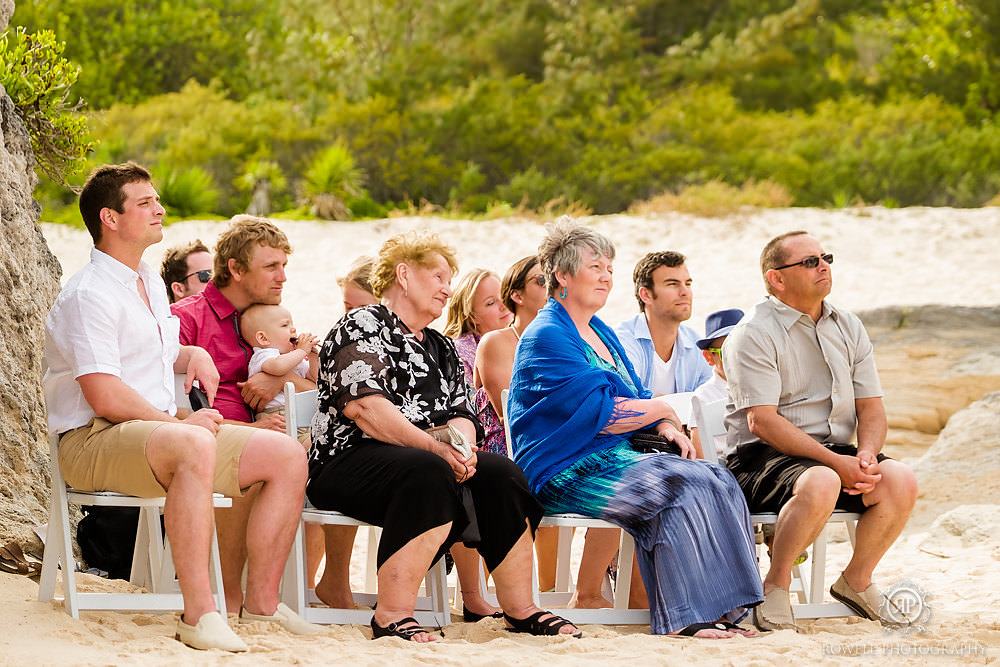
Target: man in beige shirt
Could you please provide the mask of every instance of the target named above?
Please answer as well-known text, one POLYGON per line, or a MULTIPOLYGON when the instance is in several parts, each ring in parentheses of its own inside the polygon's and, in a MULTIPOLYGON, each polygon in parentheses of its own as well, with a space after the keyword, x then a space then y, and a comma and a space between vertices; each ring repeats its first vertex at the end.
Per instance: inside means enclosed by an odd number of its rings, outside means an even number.
POLYGON ((917 481, 909 468, 880 454, 887 431, 886 415, 871 343, 859 318, 824 301, 832 287, 832 255, 825 252, 817 240, 800 231, 780 235, 766 245, 761 255, 761 266, 769 298, 758 305, 730 334, 722 350, 729 383, 726 461, 744 491, 751 512, 778 512, 770 567, 763 583, 765 601, 755 610, 754 621, 762 630, 795 628, 788 592, 794 559, 815 540, 834 508, 863 513, 858 523, 854 555, 830 593, 868 619, 897 622, 903 612, 893 607, 871 581, 873 570, 904 527, 917 497, 917 481))

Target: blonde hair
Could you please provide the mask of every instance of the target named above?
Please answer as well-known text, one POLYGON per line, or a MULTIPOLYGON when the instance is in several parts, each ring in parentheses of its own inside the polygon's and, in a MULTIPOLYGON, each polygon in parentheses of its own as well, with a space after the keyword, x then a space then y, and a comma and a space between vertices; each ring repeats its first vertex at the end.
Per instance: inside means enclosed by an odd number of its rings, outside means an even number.
POLYGON ((443 333, 451 338, 455 338, 469 331, 474 331, 475 327, 472 320, 475 293, 482 281, 488 277, 496 278, 499 283, 499 277, 491 271, 481 268, 477 268, 472 270, 463 277, 450 299, 448 304, 446 325, 443 333))
POLYGON ((371 275, 375 262, 375 258, 366 255, 362 255, 355 259, 344 276, 337 279, 337 284, 342 288, 348 284, 352 284, 361 289, 369 293, 373 294, 371 283, 371 275))
POLYGON ((449 246, 435 233, 429 230, 414 230, 398 234, 385 241, 379 251, 370 279, 373 296, 380 299, 384 292, 396 282, 396 267, 403 262, 427 268, 434 266, 434 254, 439 255, 445 259, 454 274, 458 269, 455 250, 449 246))
POLYGON ((232 278, 228 263, 229 259, 235 259, 238 267, 243 271, 247 271, 258 246, 274 248, 291 255, 292 250, 286 235, 268 219, 241 214, 233 217, 230 226, 219 236, 215 250, 213 282, 219 288, 227 286, 232 278))

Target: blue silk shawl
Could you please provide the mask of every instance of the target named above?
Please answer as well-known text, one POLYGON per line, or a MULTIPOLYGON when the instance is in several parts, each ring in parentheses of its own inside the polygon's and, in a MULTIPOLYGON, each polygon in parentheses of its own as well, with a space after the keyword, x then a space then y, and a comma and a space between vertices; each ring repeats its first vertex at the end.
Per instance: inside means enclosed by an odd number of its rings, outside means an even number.
POLYGON ((508 413, 515 462, 522 468, 533 492, 538 492, 551 477, 585 456, 613 446, 630 434, 608 434, 603 428, 617 415, 616 404, 620 399, 649 398, 619 341, 611 329, 596 316, 591 318, 590 325, 623 362, 634 384, 642 392, 638 396, 617 373, 594 367, 587 360, 586 345, 563 306, 554 299, 550 300, 526 329, 517 345, 508 400, 508 413))

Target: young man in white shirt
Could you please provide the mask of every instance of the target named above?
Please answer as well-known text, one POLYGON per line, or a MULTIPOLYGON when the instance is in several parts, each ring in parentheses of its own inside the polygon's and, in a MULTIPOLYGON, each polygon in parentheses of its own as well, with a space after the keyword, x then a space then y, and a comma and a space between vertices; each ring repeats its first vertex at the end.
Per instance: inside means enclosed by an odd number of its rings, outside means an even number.
POLYGON ((617 325, 614 330, 644 386, 655 395, 692 391, 711 378, 712 372, 695 343, 699 337, 695 331, 682 323, 691 317, 693 296, 692 281, 682 254, 670 251, 649 253, 637 263, 633 275, 635 294, 641 311, 638 315, 617 325))
POLYGON ((209 552, 213 527, 212 492, 240 497, 247 488, 260 484, 260 493, 248 533, 249 570, 247 592, 240 615, 243 620, 270 620, 297 634, 318 630, 278 601, 278 586, 302 508, 307 470, 303 450, 296 441, 278 432, 221 424, 222 416, 213 408, 179 416, 174 400, 174 373, 186 373, 186 389, 197 379, 212 403, 220 377, 209 355, 199 347, 179 345, 177 318, 170 314, 163 279, 141 258, 146 248, 162 239, 163 208, 146 169, 131 163, 101 166, 92 172, 80 194, 80 211, 95 244, 89 263, 69 280, 50 311, 46 323, 47 374, 43 380, 50 431, 60 434, 59 464, 67 483, 82 490, 119 492, 144 497, 166 496, 164 521, 185 606, 177 627, 177 638, 193 648, 244 651, 248 648, 216 610, 209 582, 209 552))

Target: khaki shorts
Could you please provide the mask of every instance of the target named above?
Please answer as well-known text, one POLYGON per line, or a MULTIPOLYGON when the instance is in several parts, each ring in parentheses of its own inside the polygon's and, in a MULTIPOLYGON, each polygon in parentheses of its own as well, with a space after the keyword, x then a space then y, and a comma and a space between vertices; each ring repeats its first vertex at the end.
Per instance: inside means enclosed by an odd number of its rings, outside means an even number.
MULTIPOLYGON (((302 444, 308 454, 311 444, 310 427, 299 427, 297 430, 297 438, 301 445, 302 444)), ((280 405, 263 409, 259 414, 279 414, 286 417, 285 407, 280 405)))
MULTIPOLYGON (((145 456, 146 444, 153 431, 168 422, 131 420, 116 425, 101 418, 95 418, 87 425, 67 432, 59 440, 59 464, 66 483, 80 491, 112 491, 140 497, 156 497, 165 495, 166 491, 157 480, 145 456)), ((222 425, 216 436, 217 447, 214 491, 232 497, 240 497, 244 494, 238 483, 239 462, 245 445, 256 429, 246 426, 222 425)))

